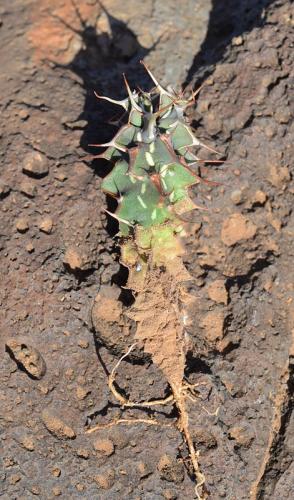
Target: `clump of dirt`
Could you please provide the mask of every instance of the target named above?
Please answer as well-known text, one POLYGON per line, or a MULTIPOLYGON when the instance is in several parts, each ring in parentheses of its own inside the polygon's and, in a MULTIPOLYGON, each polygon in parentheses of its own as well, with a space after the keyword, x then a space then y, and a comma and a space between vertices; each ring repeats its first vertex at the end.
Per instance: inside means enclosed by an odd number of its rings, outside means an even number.
MULTIPOLYGON (((216 147, 228 160, 226 167, 202 168, 201 173, 222 186, 200 184, 193 188, 195 202, 210 210, 192 215, 186 245, 185 264, 193 279, 188 288, 195 300, 187 310, 192 323, 186 327, 192 342, 185 369, 186 382, 195 387, 193 399, 187 402, 191 434, 211 498, 266 499, 287 498, 293 483, 293 401, 293 243, 294 222, 292 206, 293 188, 290 93, 293 62, 291 13, 288 1, 211 2, 202 2, 200 11, 207 22, 197 32, 199 12, 192 1, 180 17, 176 2, 145 2, 140 14, 132 2, 104 2, 109 16, 100 17, 99 33, 95 28, 97 3, 85 1, 78 3, 84 26, 71 2, 40 2, 35 5, 14 0, 2 2, 0 10, 1 60, 1 164, 0 197, 2 220, 0 239, 1 277, 1 311, 3 362, 1 366, 1 405, 3 452, 0 489, 2 498, 101 498, 193 498, 194 486, 190 478, 187 447, 175 426, 176 418, 172 405, 150 409, 129 407, 122 413, 107 385, 107 377, 135 335, 134 322, 126 318, 131 298, 120 304, 116 290, 112 298, 113 320, 119 315, 119 322, 113 321, 102 347, 92 330, 91 309, 97 295, 96 306, 103 305, 103 288, 126 284, 126 275, 120 266, 113 236, 116 229, 105 216, 106 201, 100 190, 101 177, 108 173, 105 164, 87 160, 89 142, 104 142, 113 136, 112 114, 94 100, 93 90, 118 98, 122 97, 122 71, 145 88, 145 80, 137 61, 143 57, 165 83, 191 82, 196 86, 206 79, 196 107, 190 110, 189 119, 197 127, 197 135, 216 147), (30 355, 38 372, 30 372, 30 355), (95 426, 101 426, 95 433, 85 432, 95 426), (118 349, 112 339, 121 336, 118 349)), ((168 385, 159 369, 140 350, 122 361, 115 372, 122 394, 137 402, 168 396, 168 385)))
POLYGON ((21 369, 25 370, 30 376, 37 379, 41 379, 45 375, 46 369, 46 365, 44 360, 42 356, 36 348, 30 346, 22 339, 15 339, 13 338, 6 341, 6 349, 13 359, 21 369))

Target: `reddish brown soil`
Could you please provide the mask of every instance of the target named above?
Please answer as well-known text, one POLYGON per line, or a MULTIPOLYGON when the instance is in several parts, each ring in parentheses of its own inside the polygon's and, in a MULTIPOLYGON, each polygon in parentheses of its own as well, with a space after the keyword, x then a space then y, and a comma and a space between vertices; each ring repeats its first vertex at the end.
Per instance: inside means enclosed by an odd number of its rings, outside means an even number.
MULTIPOLYGON (((293 244, 294 228, 293 205, 293 122, 291 118, 291 83, 293 79, 293 20, 288 0, 213 2, 206 37, 201 48, 192 26, 199 26, 196 1, 180 16, 175 2, 145 2, 140 11, 136 2, 105 1, 112 18, 100 16, 97 1, 81 1, 81 20, 70 1, 3 0, 0 8, 1 170, 0 189, 1 221, 0 245, 1 271, 1 453, 0 496, 6 500, 39 498, 152 499, 193 499, 194 490, 182 436, 175 427, 176 415, 172 405, 150 412, 134 409, 123 412, 108 390, 106 375, 129 345, 134 333, 134 323, 118 321, 132 297, 116 288, 126 282, 126 272, 120 268, 114 234, 116 229, 103 210, 111 205, 98 188, 109 166, 87 160, 88 143, 108 140, 115 129, 106 122, 117 112, 94 100, 92 89, 119 98, 123 95, 121 72, 126 71, 132 84, 151 85, 137 61, 143 57, 163 81, 198 84, 207 78, 196 107, 189 113, 199 135, 228 158, 228 164, 201 173, 223 185, 194 187, 195 201, 210 210, 191 214, 185 265, 194 278, 190 291, 195 297, 189 333, 193 341, 192 353, 187 360, 186 376, 189 383, 199 383, 197 402, 188 402, 191 429, 211 500, 289 499, 294 497, 293 359, 294 297, 293 244), (87 435, 88 427, 107 424, 118 418, 151 419, 160 420, 161 427, 141 423, 113 426, 87 435), (91 311, 98 292, 105 307, 104 321, 93 330, 91 311)), ((138 401, 166 396, 167 385, 158 369, 138 351, 119 366, 118 381, 125 394, 138 401)), ((198 15, 208 18, 203 1, 198 15)))

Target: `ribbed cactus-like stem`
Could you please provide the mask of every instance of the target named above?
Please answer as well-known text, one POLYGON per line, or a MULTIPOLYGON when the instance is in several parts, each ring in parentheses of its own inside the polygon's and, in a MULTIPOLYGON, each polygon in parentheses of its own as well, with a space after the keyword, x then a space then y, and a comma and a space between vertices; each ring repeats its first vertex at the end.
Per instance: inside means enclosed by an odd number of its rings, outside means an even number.
POLYGON ((125 100, 116 101, 107 97, 96 96, 122 106, 129 114, 128 124, 122 127, 110 142, 98 146, 108 146, 105 152, 99 156, 115 163, 113 170, 102 182, 102 190, 118 199, 118 209, 113 216, 119 221, 119 233, 122 243, 121 247, 122 263, 130 269, 129 287, 134 288, 138 272, 143 273, 151 256, 154 266, 165 266, 171 270, 174 266, 174 260, 182 256, 182 249, 179 238, 184 232, 181 216, 185 213, 197 208, 189 196, 188 188, 201 180, 193 171, 193 167, 197 162, 198 158, 192 151, 193 146, 204 146, 194 135, 184 118, 184 110, 193 100, 194 96, 187 100, 171 91, 167 91, 159 84, 150 71, 146 68, 155 85, 154 89, 149 93, 141 92, 132 92, 125 79, 128 96, 125 100))

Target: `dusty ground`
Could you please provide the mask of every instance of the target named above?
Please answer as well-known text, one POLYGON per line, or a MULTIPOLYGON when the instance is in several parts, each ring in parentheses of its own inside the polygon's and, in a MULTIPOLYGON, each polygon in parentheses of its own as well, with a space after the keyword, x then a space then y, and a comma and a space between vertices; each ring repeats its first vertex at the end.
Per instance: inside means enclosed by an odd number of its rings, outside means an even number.
MULTIPOLYGON (((290 2, 284 1, 183 1, 181 15, 176 1, 132 2, 105 1, 108 15, 96 1, 79 1, 79 13, 69 0, 40 1, 2 0, 0 9, 1 171, 0 191, 1 217, 1 431, 2 442, 1 497, 6 500, 40 498, 150 499, 193 499, 193 484, 185 468, 187 451, 176 428, 173 409, 168 407, 153 415, 164 424, 160 427, 142 424, 112 427, 86 435, 87 427, 107 423, 120 416, 147 418, 151 416, 139 410, 123 414, 108 392, 105 370, 110 370, 119 358, 116 342, 123 332, 112 324, 111 350, 99 346, 100 332, 94 332, 89 315, 99 289, 109 294, 109 285, 123 285, 127 277, 119 265, 116 247, 112 237, 116 229, 103 212, 107 202, 98 188, 108 166, 86 160, 90 143, 108 140, 115 129, 106 123, 116 112, 93 99, 93 89, 117 98, 123 95, 121 72, 125 70, 132 84, 150 85, 137 61, 142 57, 164 82, 198 84, 206 78, 206 84, 190 117, 201 136, 227 156, 228 164, 204 174, 223 185, 219 187, 194 188, 195 199, 210 210, 193 214, 185 264, 196 280, 191 289, 197 299, 190 331, 195 348, 187 363, 187 377, 190 382, 200 382, 198 403, 189 405, 191 427, 212 500, 289 499, 294 497, 294 421, 291 413, 293 401, 293 295, 294 291, 293 238, 294 231, 291 132, 290 85, 293 78, 293 25, 290 2)), ((167 385, 154 365, 124 361, 119 370, 119 385, 135 400, 164 396, 167 385)), ((131 296, 122 294, 125 305, 131 296)))

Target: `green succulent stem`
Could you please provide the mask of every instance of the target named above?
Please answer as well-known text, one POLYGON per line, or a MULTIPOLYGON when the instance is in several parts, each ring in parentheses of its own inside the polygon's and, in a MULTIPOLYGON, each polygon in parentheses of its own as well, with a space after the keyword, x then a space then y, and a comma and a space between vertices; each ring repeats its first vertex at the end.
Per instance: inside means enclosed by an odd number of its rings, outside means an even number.
POLYGON ((97 97, 116 103, 129 112, 129 120, 127 125, 123 126, 110 142, 100 146, 108 146, 105 152, 100 156, 114 163, 114 167, 110 174, 105 177, 102 183, 102 190, 118 199, 118 208, 113 216, 119 221, 119 235, 122 239, 122 262, 130 269, 138 269, 147 259, 147 253, 151 258, 154 265, 164 265, 183 254, 178 241, 179 236, 185 235, 181 219, 181 215, 196 208, 189 195, 188 188, 199 182, 199 178, 192 170, 197 158, 190 149, 201 144, 185 121, 184 114, 185 108, 191 104, 191 100, 186 100, 182 96, 166 90, 159 84, 150 71, 146 68, 156 87, 150 92, 132 92, 125 78, 128 95, 126 99, 119 101, 97 95, 97 97))

